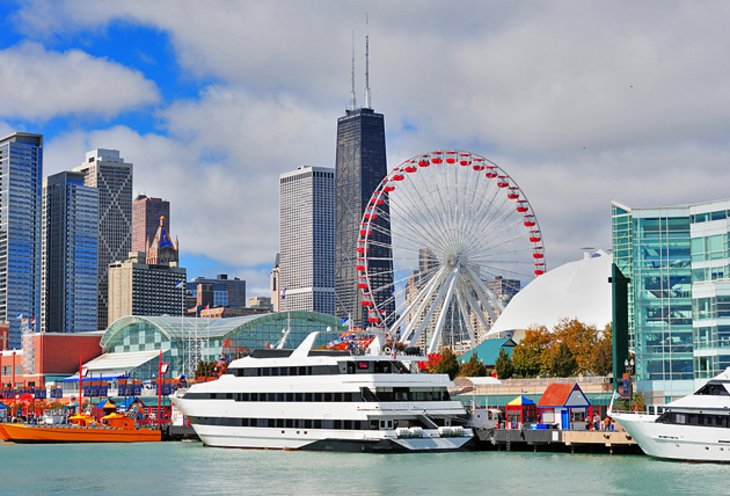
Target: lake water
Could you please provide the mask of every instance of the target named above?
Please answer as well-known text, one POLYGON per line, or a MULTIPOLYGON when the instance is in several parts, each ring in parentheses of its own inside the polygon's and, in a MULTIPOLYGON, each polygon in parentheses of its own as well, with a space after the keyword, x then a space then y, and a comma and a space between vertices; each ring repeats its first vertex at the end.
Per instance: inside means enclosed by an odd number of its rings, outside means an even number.
POLYGON ((198 443, 172 443, 117 445, 24 445, 0 444, 0 495, 123 495, 164 494, 181 495, 359 495, 450 495, 454 494, 494 496, 551 494, 591 496, 622 495, 730 495, 730 465, 698 464, 662 461, 643 456, 497 452, 479 452, 394 455, 265 451, 207 448, 198 443))

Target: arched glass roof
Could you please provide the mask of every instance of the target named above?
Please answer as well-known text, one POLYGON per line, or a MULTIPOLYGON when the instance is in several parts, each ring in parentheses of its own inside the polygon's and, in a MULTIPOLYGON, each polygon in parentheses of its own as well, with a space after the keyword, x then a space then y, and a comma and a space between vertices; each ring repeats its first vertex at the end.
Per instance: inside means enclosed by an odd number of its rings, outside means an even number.
POLYGON ((328 327, 337 332, 345 330, 339 318, 333 316, 314 312, 300 311, 285 312, 262 314, 228 318, 202 318, 171 316, 167 315, 159 316, 128 316, 118 319, 111 324, 102 337, 100 344, 103 348, 119 333, 124 332, 128 327, 141 322, 149 324, 157 328, 169 339, 173 341, 181 340, 186 336, 197 334, 200 338, 224 338, 231 334, 255 329, 259 324, 278 323, 285 329, 289 319, 300 321, 304 320, 321 324, 323 331, 328 327))

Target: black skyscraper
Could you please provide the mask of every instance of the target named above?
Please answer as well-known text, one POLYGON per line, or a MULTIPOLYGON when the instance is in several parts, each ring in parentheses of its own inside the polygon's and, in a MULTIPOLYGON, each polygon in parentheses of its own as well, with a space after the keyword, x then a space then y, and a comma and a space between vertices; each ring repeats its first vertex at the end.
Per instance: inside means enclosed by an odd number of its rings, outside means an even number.
MULTIPOLYGON (((384 121, 384 116, 368 108, 348 109, 346 115, 338 119, 336 162, 336 234, 335 256, 337 315, 343 318, 351 316, 354 325, 367 326, 367 314, 363 309, 358 288, 357 254, 356 250, 359 228, 365 208, 373 192, 387 172, 384 121)), ((382 309, 382 302, 390 298, 385 305, 388 314, 392 314, 394 306, 392 299, 392 266, 389 236, 375 230, 369 240, 379 243, 370 243, 371 257, 385 260, 371 261, 368 270, 369 274, 376 274, 375 287, 383 288, 380 293, 373 295, 374 301, 382 309)), ((389 233, 389 222, 383 218, 377 221, 389 233)))

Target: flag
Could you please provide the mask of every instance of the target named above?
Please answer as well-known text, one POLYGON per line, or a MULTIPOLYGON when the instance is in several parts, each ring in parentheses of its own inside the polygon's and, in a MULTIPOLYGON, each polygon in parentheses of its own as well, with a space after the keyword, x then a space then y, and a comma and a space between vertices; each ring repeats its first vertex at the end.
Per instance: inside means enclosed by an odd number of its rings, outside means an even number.
POLYGON ((184 286, 185 282, 184 281, 180 281, 182 282, 177 283, 175 287, 178 289, 182 289, 184 286))
POLYGON ((285 288, 287 287, 283 288, 280 294, 280 298, 283 300, 285 299, 287 288, 285 288))
POLYGON ((350 316, 346 317, 341 320, 341 324, 343 325, 347 325, 350 321, 350 316))
POLYGON ((36 324, 36 318, 32 318, 30 321, 31 324, 34 325, 36 324))
POLYGON ((617 392, 619 391, 614 391, 613 394, 613 399, 618 399, 622 396, 617 392))
POLYGON ((22 313, 18 313, 17 315, 16 313, 16 319, 21 320, 23 319, 23 315, 22 313))

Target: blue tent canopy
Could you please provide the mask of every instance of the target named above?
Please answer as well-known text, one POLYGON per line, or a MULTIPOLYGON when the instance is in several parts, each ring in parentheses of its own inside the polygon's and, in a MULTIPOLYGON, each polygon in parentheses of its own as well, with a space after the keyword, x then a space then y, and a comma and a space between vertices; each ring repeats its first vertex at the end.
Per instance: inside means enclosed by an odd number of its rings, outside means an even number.
MULTIPOLYGON (((116 380, 128 377, 124 374, 114 374, 112 375, 103 375, 99 376, 95 375, 92 377, 83 377, 82 383, 86 382, 97 381, 111 381, 116 380)), ((63 382, 78 382, 79 378, 78 373, 74 375, 63 379, 63 382)))
POLYGON ((7 409, 8 407, 4 404, 1 402, 0 403, 0 409, 7 409))

